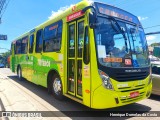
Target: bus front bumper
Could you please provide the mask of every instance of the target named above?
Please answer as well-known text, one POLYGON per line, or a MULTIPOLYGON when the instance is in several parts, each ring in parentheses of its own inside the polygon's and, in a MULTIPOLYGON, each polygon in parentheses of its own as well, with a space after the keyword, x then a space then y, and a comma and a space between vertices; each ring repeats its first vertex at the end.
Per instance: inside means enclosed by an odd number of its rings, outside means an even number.
POLYGON ((144 99, 149 97, 151 93, 152 87, 152 82, 146 87, 145 87, 142 89, 131 91, 124 92, 108 90, 109 89, 104 88, 104 86, 102 85, 99 87, 93 92, 93 96, 91 102, 92 100, 91 104, 91 107, 97 109, 102 109, 116 107, 125 105, 137 102, 144 99), (137 93, 137 91, 139 95, 137 96, 130 97, 133 92, 137 93))

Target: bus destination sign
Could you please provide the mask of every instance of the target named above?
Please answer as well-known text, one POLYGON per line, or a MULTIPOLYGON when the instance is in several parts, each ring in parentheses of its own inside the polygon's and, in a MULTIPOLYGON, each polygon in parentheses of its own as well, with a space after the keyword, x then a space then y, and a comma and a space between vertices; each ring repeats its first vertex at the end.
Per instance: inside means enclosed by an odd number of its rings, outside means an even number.
POLYGON ((102 14, 114 17, 125 20, 131 22, 138 24, 139 24, 139 22, 138 18, 130 13, 123 10, 119 8, 112 6, 106 4, 98 3, 95 2, 96 8, 99 13, 102 14))

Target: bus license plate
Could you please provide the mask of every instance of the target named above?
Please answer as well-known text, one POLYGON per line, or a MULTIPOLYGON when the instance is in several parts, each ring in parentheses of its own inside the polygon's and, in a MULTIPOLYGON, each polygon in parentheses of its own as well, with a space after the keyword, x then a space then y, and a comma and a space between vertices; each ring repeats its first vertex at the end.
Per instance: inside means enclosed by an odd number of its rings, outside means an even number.
POLYGON ((137 91, 135 92, 131 92, 130 94, 130 98, 134 98, 138 96, 139 96, 139 92, 137 91))

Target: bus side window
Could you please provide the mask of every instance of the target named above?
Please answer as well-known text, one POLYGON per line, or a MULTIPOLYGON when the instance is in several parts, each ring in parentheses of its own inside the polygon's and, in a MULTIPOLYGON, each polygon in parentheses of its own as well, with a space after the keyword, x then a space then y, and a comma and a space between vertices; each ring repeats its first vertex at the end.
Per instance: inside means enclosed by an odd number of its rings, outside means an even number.
POLYGON ((46 27, 45 26, 44 33, 43 47, 43 51, 45 52, 48 52, 59 51, 61 47, 62 31, 62 21, 60 21, 55 23, 54 23, 46 27))
POLYGON ((82 21, 78 23, 78 57, 82 57, 82 52, 84 41, 84 21, 82 21))
POLYGON ((30 36, 29 47, 29 53, 33 53, 33 48, 34 38, 34 34, 30 36))
POLYGON ((16 49, 15 53, 17 54, 21 54, 21 39, 20 39, 16 41, 16 49))
POLYGON ((90 47, 89 42, 88 29, 88 27, 85 27, 85 31, 84 40, 84 45, 83 58, 85 64, 89 64, 90 60, 90 52, 89 45, 90 47))
POLYGON ((62 26, 63 24, 61 20, 58 24, 59 24, 57 34, 57 50, 60 50, 61 49, 61 45, 62 35, 62 26))
POLYGON ((28 36, 27 36, 23 38, 22 39, 21 48, 21 52, 22 54, 26 54, 28 51, 28 36))
POLYGON ((43 30, 42 29, 38 31, 37 30, 36 39, 36 52, 38 53, 42 52, 43 38, 43 30))
POLYGON ((50 25, 46 27, 45 26, 44 33, 43 47, 43 51, 46 52, 53 52, 55 47, 56 32, 57 30, 58 25, 56 24, 52 24, 50 25))

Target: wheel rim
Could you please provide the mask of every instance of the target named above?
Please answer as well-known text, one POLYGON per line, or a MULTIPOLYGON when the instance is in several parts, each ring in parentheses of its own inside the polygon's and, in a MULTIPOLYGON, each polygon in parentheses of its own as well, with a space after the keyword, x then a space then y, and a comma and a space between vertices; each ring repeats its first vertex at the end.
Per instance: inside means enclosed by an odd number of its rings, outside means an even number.
POLYGON ((21 78, 21 72, 19 68, 18 71, 18 77, 21 78))
POLYGON ((55 78, 53 85, 53 89, 55 94, 59 95, 61 92, 61 82, 59 78, 55 78))

